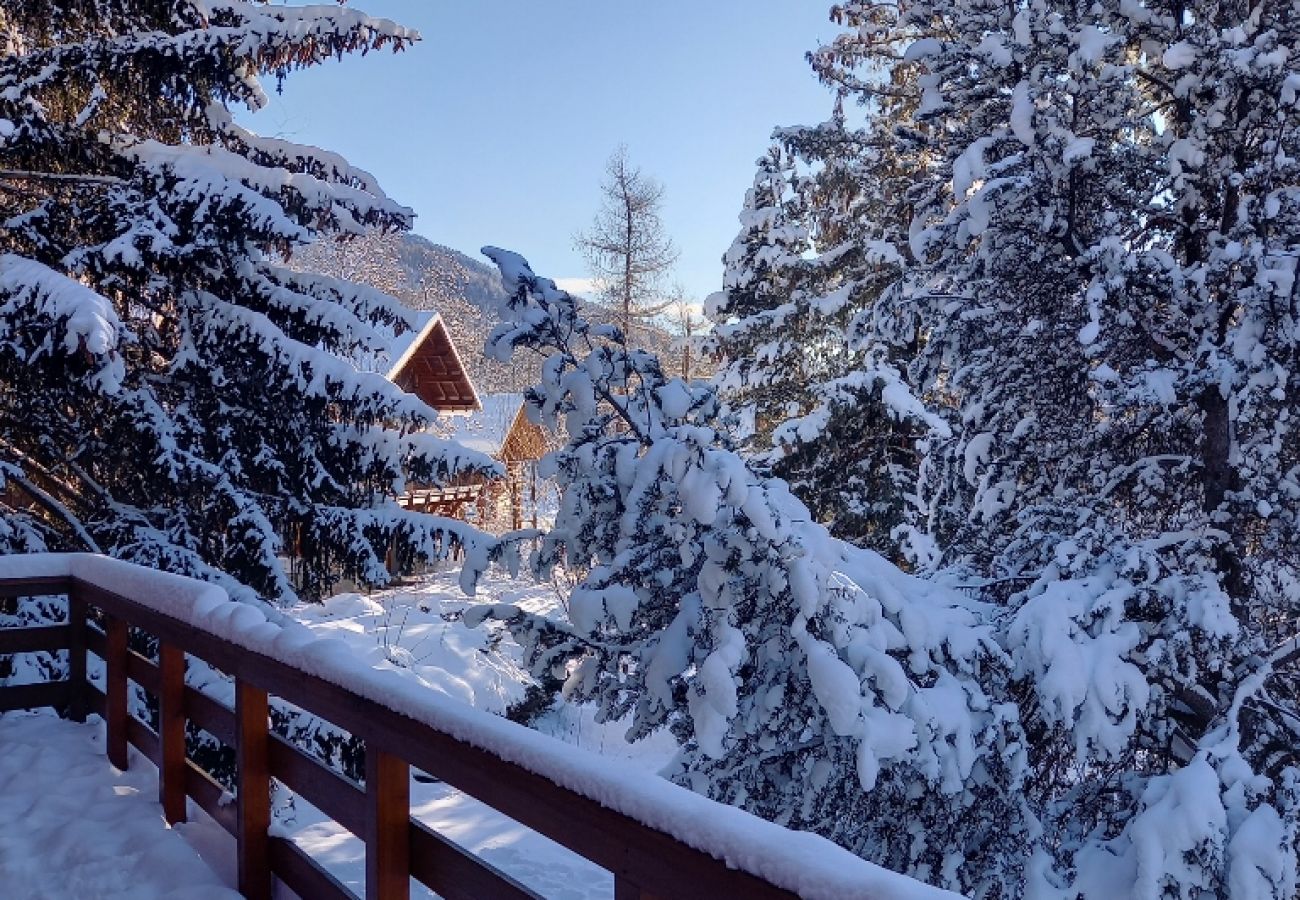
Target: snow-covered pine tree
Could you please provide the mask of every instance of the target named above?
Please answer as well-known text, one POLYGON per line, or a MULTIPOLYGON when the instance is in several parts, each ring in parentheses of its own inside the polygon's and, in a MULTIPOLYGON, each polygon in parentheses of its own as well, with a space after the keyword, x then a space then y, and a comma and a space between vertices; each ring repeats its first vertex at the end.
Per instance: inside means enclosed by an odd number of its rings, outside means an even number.
POLYGON ((805 254, 812 250, 793 161, 779 143, 758 160, 757 171, 739 216, 740 230, 724 257, 724 288, 706 298, 705 313, 714 326, 704 340, 704 351, 719 361, 712 380, 725 404, 725 415, 734 421, 735 436, 759 455, 770 449, 773 430, 807 403, 795 385, 804 382, 805 357, 796 350, 809 323, 792 299, 805 277, 805 254))
POLYGON ((906 271, 886 300, 899 320, 915 322, 926 339, 908 373, 911 382, 950 422, 951 434, 929 436, 918 492, 923 504, 915 524, 922 559, 964 571, 1004 603, 1030 770, 1023 799, 1039 824, 1025 883, 1015 895, 1137 898, 1292 897, 1296 890, 1300 717, 1296 699, 1300 594, 1300 462, 1296 430, 1297 262, 1300 257, 1300 9, 1293 3, 1164 2, 988 4, 981 0, 909 1, 895 6, 850 1, 835 8, 847 34, 819 56, 865 95, 912 91, 912 111, 873 126, 896 134, 900 168, 915 172, 906 271), (886 77, 910 64, 922 69, 910 84, 886 77))
POLYGON ((891 221, 882 215, 864 216, 866 206, 881 207, 882 174, 866 162, 869 134, 846 128, 841 115, 823 125, 779 130, 779 142, 763 159, 740 216, 741 230, 725 258, 724 290, 712 296, 707 311, 716 325, 705 346, 722 361, 714 382, 755 461, 770 467, 835 535, 898 558, 894 528, 902 523, 916 460, 914 435, 927 420, 923 406, 913 399, 893 360, 898 351, 880 343, 864 345, 854 337, 856 321, 871 317, 878 294, 898 271, 893 245, 864 236, 863 225, 891 221))
POLYGON ((238 0, 96 0, 74 3, 0 1, 0 338, 0 474, 0 537, 8 551, 37 548, 99 550, 152 566, 220 581, 243 594, 285 599, 294 593, 278 559, 290 538, 307 562, 304 594, 320 593, 339 572, 382 582, 385 551, 395 539, 404 553, 440 554, 452 538, 474 540, 460 524, 404 514, 390 500, 407 475, 431 482, 489 462, 421 434, 433 411, 379 377, 359 374, 340 357, 378 346, 385 331, 406 326, 403 309, 377 291, 285 270, 274 259, 317 234, 407 227, 411 212, 386 198, 372 177, 331 153, 255 135, 234 122, 232 107, 263 105, 262 76, 277 78, 345 52, 404 47, 418 36, 394 23, 345 8, 281 6, 238 0))
POLYGON ((974 884, 973 871, 1012 894, 1020 876, 1013 861, 1033 826, 1016 794, 1023 771, 1023 741, 1013 704, 1000 703, 1010 662, 994 641, 990 610, 958 593, 907 576, 878 555, 832 538, 780 481, 760 475, 727 445, 714 389, 667 378, 653 355, 626 347, 620 329, 587 322, 574 300, 512 253, 488 248, 513 298, 510 319, 495 330, 489 350, 504 360, 517 350, 542 359, 542 382, 528 394, 531 413, 551 428, 563 422, 569 441, 545 460, 563 495, 554 528, 542 536, 531 566, 541 575, 558 564, 579 577, 563 622, 500 603, 468 612, 470 624, 489 616, 509 622, 540 676, 562 677, 570 699, 597 703, 602 722, 631 716, 630 738, 669 727, 683 744, 673 777, 696 790, 796 828, 815 830, 887 865, 945 883, 974 884))
POLYGON ((904 179, 891 165, 890 134, 847 127, 838 99, 835 117, 821 126, 784 129, 779 134, 811 173, 804 183, 805 203, 815 254, 809 262, 808 302, 819 325, 822 366, 818 378, 803 388, 815 402, 802 415, 786 421, 773 435, 781 459, 772 468, 837 536, 876 550, 899 562, 906 557, 898 540, 914 487, 918 437, 929 430, 946 428, 913 395, 902 368, 921 340, 916 330, 890 322, 893 341, 874 340, 881 297, 892 289, 903 261, 893 237, 907 230, 897 190, 904 179))

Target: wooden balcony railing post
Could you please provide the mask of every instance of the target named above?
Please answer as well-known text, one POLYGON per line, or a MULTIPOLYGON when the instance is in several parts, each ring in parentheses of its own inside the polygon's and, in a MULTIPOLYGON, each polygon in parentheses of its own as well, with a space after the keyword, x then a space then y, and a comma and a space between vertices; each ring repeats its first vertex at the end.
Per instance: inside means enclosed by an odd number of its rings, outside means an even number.
POLYGON ((107 754, 111 764, 120 770, 128 768, 128 687, 127 674, 128 628, 126 621, 109 615, 105 622, 106 637, 105 658, 106 669, 105 688, 105 713, 107 732, 107 754))
POLYGON ((269 835, 270 817, 269 712, 268 693, 238 678, 236 682, 237 768, 237 825, 238 889, 248 900, 271 900, 272 882, 269 835))
POLYGON ((185 653, 176 646, 160 642, 159 653, 160 690, 159 739, 160 748, 159 781, 159 799, 166 821, 170 824, 186 821, 186 776, 184 689, 185 653))
POLYGON ((366 749, 366 814, 364 839, 366 847, 366 897, 370 900, 408 900, 410 893, 410 833, 409 764, 368 742, 366 749))
POLYGON ((71 696, 67 711, 68 717, 73 721, 84 722, 87 715, 88 700, 87 677, 87 640, 86 633, 88 604, 75 588, 69 590, 68 599, 70 635, 69 648, 69 666, 68 679, 70 683, 71 696))

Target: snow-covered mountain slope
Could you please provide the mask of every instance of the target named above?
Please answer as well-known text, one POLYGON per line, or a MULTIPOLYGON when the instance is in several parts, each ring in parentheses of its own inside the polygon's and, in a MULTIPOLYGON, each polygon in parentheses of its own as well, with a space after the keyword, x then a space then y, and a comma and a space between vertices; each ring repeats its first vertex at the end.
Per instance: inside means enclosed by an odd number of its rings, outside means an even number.
MULTIPOLYGON (((437 311, 442 317, 480 394, 519 392, 537 382, 536 370, 489 359, 481 352, 506 298, 497 270, 465 254, 415 234, 371 234, 342 241, 327 240, 295 251, 289 265, 299 271, 316 272, 374 287, 400 299, 409 308, 420 311, 437 311)), ((653 324, 636 325, 635 343, 658 354, 667 363, 680 357, 676 336, 653 324)), ((584 305, 592 321, 611 324, 617 317, 595 302, 584 305)))

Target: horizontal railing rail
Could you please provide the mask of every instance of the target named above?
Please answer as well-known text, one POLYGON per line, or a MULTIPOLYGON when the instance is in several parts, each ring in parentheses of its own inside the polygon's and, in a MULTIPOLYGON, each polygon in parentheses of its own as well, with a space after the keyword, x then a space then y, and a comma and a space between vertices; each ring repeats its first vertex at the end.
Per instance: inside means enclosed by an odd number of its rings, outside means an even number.
MULTIPOLYGON (((444 898, 535 898, 538 894, 477 856, 411 818, 408 775, 415 766, 613 873, 616 899, 689 897, 791 898, 802 893, 774 883, 497 754, 388 707, 353 690, 78 576, 7 578, 0 574, 0 597, 67 595, 69 618, 62 624, 0 630, 0 654, 69 650, 68 678, 50 683, 0 687, 0 711, 53 706, 77 721, 94 711, 106 720, 108 760, 125 770, 131 744, 156 764, 159 774, 159 799, 168 823, 183 821, 189 797, 236 839, 239 891, 249 898, 270 898, 275 877, 303 898, 345 898, 355 896, 291 840, 271 835, 271 779, 276 779, 364 842, 367 898, 408 898, 412 877, 444 898), (351 781, 270 730, 269 697, 276 696, 361 739, 365 750, 364 784, 351 781), (186 755, 187 721, 236 751, 234 803, 215 778, 186 755), (235 701, 231 709, 184 682, 187 658, 200 659, 233 680, 235 701), (133 682, 158 701, 157 732, 129 713, 128 684, 133 682), (129 649, 128 629, 137 629, 158 641, 157 662, 129 649), (86 678, 87 652, 104 660, 103 691, 86 678)), ((834 896, 887 897, 867 878, 860 889, 834 896)), ((530 732, 519 737, 525 747, 541 737, 530 732)), ((662 790, 688 793, 664 781, 662 790)), ((866 864, 830 846, 853 863, 866 864)), ((831 883, 846 883, 843 871, 831 883)))

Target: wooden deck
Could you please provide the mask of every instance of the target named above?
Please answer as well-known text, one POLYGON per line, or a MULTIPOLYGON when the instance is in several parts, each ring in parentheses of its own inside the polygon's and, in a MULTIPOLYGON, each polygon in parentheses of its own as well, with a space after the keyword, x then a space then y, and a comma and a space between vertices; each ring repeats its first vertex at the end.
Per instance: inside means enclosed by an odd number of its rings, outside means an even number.
POLYGON ((169 822, 182 820, 188 796, 236 838, 240 892, 250 898, 270 898, 276 878, 304 898, 344 898, 354 896, 293 842, 269 834, 271 778, 277 779, 366 842, 366 897, 406 898, 413 878, 449 900, 537 897, 533 891, 410 817, 408 790, 411 766, 435 776, 614 873, 616 900, 685 897, 790 898, 796 895, 505 759, 377 704, 348 689, 221 638, 135 600, 74 577, 0 579, 0 597, 67 594, 70 615, 65 624, 0 630, 0 654, 70 649, 69 678, 58 682, 0 688, 0 710, 53 706, 76 721, 95 711, 107 722, 107 754, 116 767, 126 769, 130 743, 158 765, 160 801, 169 822), (348 780, 270 731, 268 714, 271 693, 363 739, 366 775, 364 785, 348 780), (197 725, 237 751, 237 786, 234 804, 211 775, 186 756, 185 724, 197 725), (234 679, 236 701, 232 710, 183 683, 187 657, 201 659, 234 679), (128 684, 134 682, 159 702, 158 732, 128 713, 128 684), (128 647, 132 628, 158 639, 157 658, 146 658, 128 647), (105 660, 105 690, 101 692, 85 678, 88 652, 105 660))

